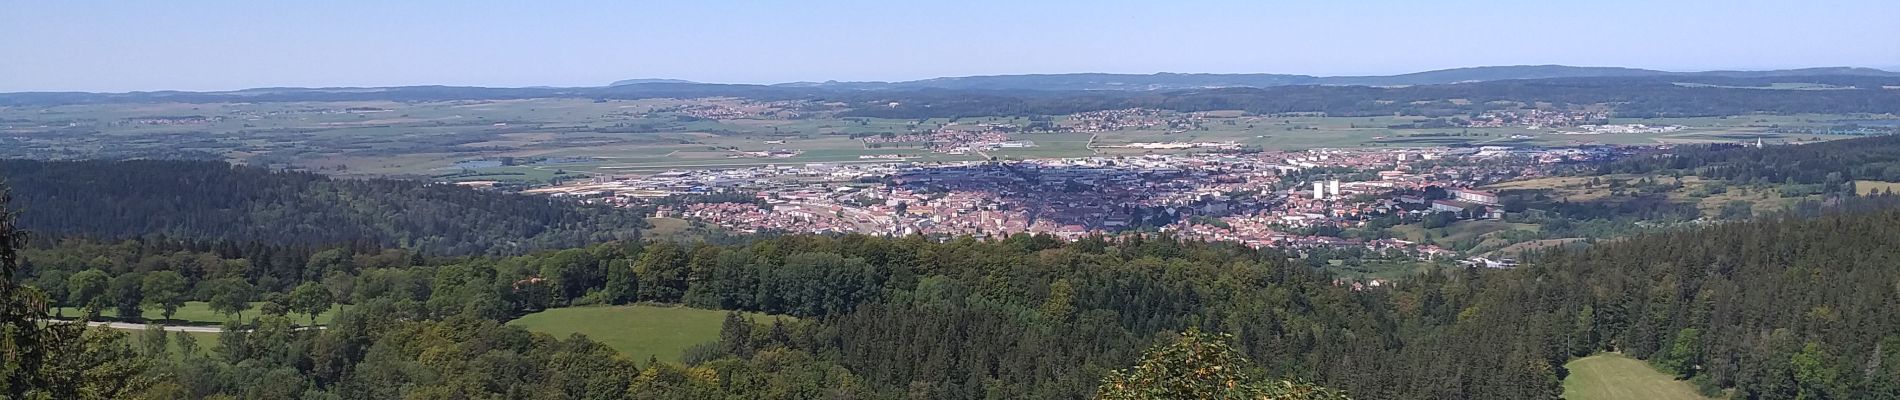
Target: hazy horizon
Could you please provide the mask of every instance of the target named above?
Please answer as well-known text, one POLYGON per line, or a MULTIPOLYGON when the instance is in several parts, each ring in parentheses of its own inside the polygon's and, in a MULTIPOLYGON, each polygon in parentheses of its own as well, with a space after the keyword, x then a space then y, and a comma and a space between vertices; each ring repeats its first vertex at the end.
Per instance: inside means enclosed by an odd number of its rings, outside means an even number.
MULTIPOLYGON (((472 84, 462 85, 421 82, 405 84, 377 85, 274 85, 205 89, 147 89, 125 90, 22 90, 12 91, 0 90, 0 93, 53 93, 60 92, 115 93, 162 92, 170 91, 189 92, 218 92, 281 88, 321 89, 332 88, 337 89, 436 86, 502 88, 576 88, 605 87, 619 81, 638 80, 677 80, 700 84, 771 85, 800 83, 859 82, 863 83, 920 81, 936 78, 955 78, 995 76, 1093 74, 1138 75, 1175 74, 1243 75, 1250 74, 1301 75, 1320 77, 1385 76, 1466 68, 1495 67, 1547 66, 1552 64, 1520 64, 1516 65, 1477 65, 1383 74, 1339 75, 1267 71, 1243 72, 1200 72, 1178 71, 1130 72, 1073 71, 1065 72, 1033 72, 968 75, 953 75, 918 77, 905 79, 879 80, 811 79, 791 81, 753 82, 715 82, 666 77, 631 77, 590 84, 564 85, 488 85, 472 84)), ((1767 71, 1818 68, 1869 68, 1892 72, 1900 72, 1900 67, 1877 67, 1836 65, 1820 66, 1799 66, 1780 68, 1724 68, 1681 70, 1620 66, 1586 65, 1556 65, 1554 66, 1592 68, 1598 67, 1643 69, 1667 72, 1756 71, 1767 71)))
POLYGON ((1264 73, 1327 76, 1399 74, 1462 67, 1528 65, 1624 67, 1672 71, 1755 70, 1841 66, 1900 70, 1900 41, 1900 27, 1865 17, 1900 13, 1900 3, 1871 0, 1831 1, 1794 5, 1765 1, 1689 1, 1660 4, 1623 0, 1570 4, 1521 4, 1498 1, 1411 2, 1381 0, 1342 4, 1202 1, 1164 4, 1082 2, 868 3, 829 1, 790 4, 657 2, 628 4, 569 1, 523 6, 428 1, 394 4, 348 1, 319 4, 261 4, 215 1, 140 4, 31 4, 0 15, 0 37, 31 39, 0 41, 0 52, 17 61, 0 64, 0 91, 204 91, 272 87, 365 87, 431 85, 506 87, 589 87, 626 79, 678 79, 712 83, 762 84, 807 81, 900 81, 952 76, 1077 73, 1264 73))

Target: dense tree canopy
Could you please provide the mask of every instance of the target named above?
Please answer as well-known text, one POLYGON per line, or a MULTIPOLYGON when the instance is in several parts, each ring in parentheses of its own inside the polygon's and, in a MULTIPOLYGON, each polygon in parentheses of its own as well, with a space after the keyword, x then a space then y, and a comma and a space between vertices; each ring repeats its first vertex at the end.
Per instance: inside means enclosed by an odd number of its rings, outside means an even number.
POLYGON ((824 98, 846 100, 858 106, 844 116, 899 118, 1054 115, 1111 109, 1145 108, 1181 111, 1241 110, 1263 114, 1290 113, 1323 113, 1334 116, 1410 115, 1436 117, 1457 116, 1526 104, 1544 103, 1561 107, 1600 105, 1609 107, 1617 116, 1636 118, 1736 115, 1755 113, 1886 113, 1900 108, 1900 93, 1879 88, 1891 78, 1835 81, 1844 85, 1866 85, 1860 89, 1832 91, 1766 90, 1718 86, 1749 86, 1806 79, 1831 80, 1825 77, 1766 79, 1706 79, 1712 86, 1691 87, 1679 84, 1683 78, 1582 78, 1519 80, 1395 87, 1343 86, 1296 86, 1163 91, 1093 91, 1071 92, 977 90, 926 90, 832 94, 824 98), (895 102, 898 106, 881 106, 895 102))
MULTIPOLYGON (((180 384, 195 395, 244 393, 249 386, 219 369, 281 375, 296 386, 271 393, 410 395, 440 388, 502 395, 543 391, 557 374, 587 381, 562 393, 629 390, 641 397, 799 397, 816 393, 879 397, 978 398, 1083 398, 1095 396, 1110 372, 1142 363, 1141 349, 1176 343, 1176 332, 1198 331, 1228 335, 1233 355, 1259 361, 1246 377, 1257 382, 1307 381, 1364 398, 1556 398, 1565 360, 1611 350, 1646 359, 1712 389, 1731 387, 1748 398, 1790 398, 1802 394, 1856 399, 1892 395, 1900 388, 1900 322, 1888 310, 1900 301, 1900 272, 1890 266, 1900 255, 1900 212, 1889 198, 1883 205, 1850 207, 1823 216, 1771 218, 1686 232, 1651 234, 1585 249, 1540 255, 1521 269, 1456 271, 1417 275, 1394 286, 1355 291, 1280 252, 1156 237, 1091 238, 1069 244, 1021 236, 993 241, 793 235, 731 246, 616 243, 508 258, 432 259, 418 263, 406 255, 353 251, 336 275, 274 286, 278 289, 322 287, 350 306, 331 328, 319 332, 289 330, 296 306, 252 317, 250 334, 228 333, 212 358, 182 358, 158 368, 213 368, 174 375, 237 380, 180 384), (805 318, 762 325, 729 321, 724 333, 677 364, 648 365, 618 358, 582 339, 556 340, 493 324, 544 307, 676 300, 699 307, 799 315, 805 318), (499 339, 489 349, 514 356, 481 356, 431 344, 429 334, 457 338, 455 347, 499 339), (503 367, 497 362, 514 362, 528 380, 471 374, 503 367), (421 356, 441 351, 474 357, 453 362, 421 356), (650 284, 684 291, 638 290, 650 284), (616 278, 635 289, 615 289, 616 278)), ((62 248, 28 251, 37 275, 59 268, 137 275, 141 260, 195 259, 171 251, 126 255, 151 244, 129 243, 84 248, 102 261, 68 265, 62 248)), ((250 279, 241 273, 186 274, 195 296, 215 296, 230 279, 250 279)))
POLYGON ((1709 178, 1770 184, 1811 185, 1822 188, 1813 192, 1830 192, 1845 191, 1853 180, 1870 180, 1900 182, 1900 136, 1888 135, 1790 146, 1783 145, 1761 148, 1748 148, 1732 145, 1686 146, 1670 153, 1604 165, 1598 172, 1613 173, 1652 173, 1677 171, 1709 178))
POLYGON ((632 240, 645 225, 643 212, 577 204, 543 197, 480 191, 454 185, 395 180, 338 180, 311 173, 278 172, 211 161, 59 161, 0 160, 0 180, 15 189, 17 206, 25 211, 20 226, 51 238, 75 235, 113 239, 157 235, 197 240, 266 241, 277 244, 325 245, 361 243, 373 246, 408 248, 431 254, 520 254, 539 249, 571 247, 612 240, 632 240))

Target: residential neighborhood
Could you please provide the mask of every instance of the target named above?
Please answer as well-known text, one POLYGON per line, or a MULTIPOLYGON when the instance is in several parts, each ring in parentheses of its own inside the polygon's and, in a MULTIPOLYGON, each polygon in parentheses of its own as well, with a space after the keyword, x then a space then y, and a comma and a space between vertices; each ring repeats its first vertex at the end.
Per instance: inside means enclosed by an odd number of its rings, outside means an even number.
POLYGON ((1387 215, 1410 221, 1441 213, 1460 219, 1497 219, 1502 213, 1499 195, 1475 187, 1504 180, 1542 176, 1567 163, 1609 159, 1631 150, 1617 147, 1543 149, 1491 146, 1478 149, 1426 148, 1395 150, 1332 149, 1244 154, 1184 154, 943 163, 809 164, 711 170, 677 170, 640 175, 614 176, 528 191, 619 205, 640 205, 666 197, 742 192, 755 201, 692 202, 657 206, 655 216, 698 220, 740 232, 850 233, 899 236, 916 234, 937 237, 1045 234, 1064 239, 1135 232, 1165 233, 1188 239, 1236 242, 1255 247, 1355 247, 1375 251, 1398 250, 1423 258, 1452 256, 1452 252, 1438 246, 1395 239, 1363 240, 1313 232, 1361 227, 1387 215))

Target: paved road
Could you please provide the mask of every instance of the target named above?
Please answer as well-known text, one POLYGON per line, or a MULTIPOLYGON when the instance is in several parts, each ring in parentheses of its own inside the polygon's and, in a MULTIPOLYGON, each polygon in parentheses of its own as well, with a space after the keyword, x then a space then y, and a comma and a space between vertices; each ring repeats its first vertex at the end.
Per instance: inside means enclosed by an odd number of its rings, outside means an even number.
MULTIPOLYGON (((218 333, 223 331, 222 327, 210 326, 192 326, 170 325, 159 325, 164 330, 170 332, 218 333)), ((129 330, 145 330, 154 325, 134 323, 116 322, 89 321, 88 326, 116 329, 129 330)))
MULTIPOLYGON (((213 333, 219 333, 225 331, 219 326, 196 326, 174 325, 155 325, 161 327, 162 330, 170 332, 213 333)), ((149 324, 118 322, 89 321, 88 325, 94 327, 100 327, 113 329, 130 330, 145 330, 154 325, 149 324)), ((296 326, 292 330, 300 330, 311 329, 308 326, 296 326)), ((325 326, 317 326, 316 329, 325 329, 325 326)))

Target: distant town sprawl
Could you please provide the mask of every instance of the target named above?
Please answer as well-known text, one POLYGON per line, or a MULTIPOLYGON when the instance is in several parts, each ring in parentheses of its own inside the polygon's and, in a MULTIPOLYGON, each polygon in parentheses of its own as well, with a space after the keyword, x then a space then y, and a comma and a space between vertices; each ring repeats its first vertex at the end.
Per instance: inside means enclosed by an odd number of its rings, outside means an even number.
POLYGON ((1020 233, 1045 234, 1064 239, 1131 231, 1167 232, 1183 238, 1237 242, 1256 247, 1362 247, 1376 251, 1399 250, 1424 259, 1451 255, 1445 248, 1395 239, 1360 240, 1313 233, 1319 229, 1356 227, 1381 217, 1480 219, 1497 218, 1502 212, 1499 196, 1474 187, 1506 180, 1541 176, 1582 163, 1607 161, 1657 148, 1624 146, 1554 149, 1489 148, 1333 149, 1245 154, 1156 155, 981 162, 849 164, 817 163, 717 170, 674 170, 643 175, 598 176, 590 180, 527 191, 622 205, 645 205, 660 199, 691 199, 659 203, 656 216, 699 220, 742 232, 856 233, 881 235, 1004 236, 1020 233))

